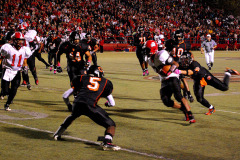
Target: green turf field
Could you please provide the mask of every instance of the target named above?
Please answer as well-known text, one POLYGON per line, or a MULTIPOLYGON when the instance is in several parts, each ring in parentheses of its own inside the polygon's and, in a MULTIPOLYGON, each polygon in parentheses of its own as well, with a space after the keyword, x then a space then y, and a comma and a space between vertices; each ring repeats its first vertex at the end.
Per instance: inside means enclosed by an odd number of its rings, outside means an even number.
MULTIPOLYGON (((105 77, 109 79, 113 82, 114 88, 113 95, 116 102, 116 106, 111 108, 104 107, 105 99, 100 99, 99 104, 109 113, 111 118, 115 121, 117 126, 116 135, 113 140, 115 144, 123 148, 123 150, 117 151, 103 151, 100 146, 96 143, 97 137, 103 135, 105 129, 97 125, 85 116, 78 118, 65 132, 66 137, 66 141, 54 141, 52 136, 59 126, 69 114, 61 96, 69 87, 69 80, 66 70, 59 74, 54 74, 45 68, 44 64, 36 60, 38 76, 39 76, 39 86, 35 85, 31 74, 30 79, 32 86, 32 90, 28 91, 26 87, 20 87, 11 107, 12 111, 7 112, 2 109, 7 99, 1 100, 0 121, 0 135, 1 139, 0 146, 0 159, 9 160, 103 160, 139 160, 162 159, 189 160, 240 160, 240 76, 232 76, 229 91, 222 92, 211 87, 207 86, 205 90, 205 96, 216 108, 216 112, 210 116, 203 115, 208 109, 203 107, 196 101, 191 104, 192 111, 198 123, 189 125, 189 123, 183 120, 184 116, 180 111, 165 107, 160 99, 159 92, 161 85, 156 75, 150 67, 150 76, 143 78, 135 53, 123 52, 105 52, 102 54, 98 53, 98 62, 103 68, 105 72, 105 77)), ((214 67, 211 72, 222 80, 225 67, 230 67, 240 71, 240 52, 230 52, 216 51, 214 67)), ((206 67, 204 56, 197 52, 193 52, 196 60, 206 67)), ((61 64, 63 68, 66 66, 66 60, 63 55, 61 64)), ((192 86, 193 82, 189 79, 189 85, 193 95, 192 86)), ((47 54, 42 55, 47 61, 47 54)))

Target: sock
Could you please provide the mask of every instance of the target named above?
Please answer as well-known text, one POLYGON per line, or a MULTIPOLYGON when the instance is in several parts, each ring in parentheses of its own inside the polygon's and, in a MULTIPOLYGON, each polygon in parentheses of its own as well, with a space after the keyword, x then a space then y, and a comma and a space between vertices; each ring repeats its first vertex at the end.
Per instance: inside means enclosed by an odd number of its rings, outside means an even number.
POLYGON ((213 109, 214 108, 212 104, 209 108, 209 109, 213 109))

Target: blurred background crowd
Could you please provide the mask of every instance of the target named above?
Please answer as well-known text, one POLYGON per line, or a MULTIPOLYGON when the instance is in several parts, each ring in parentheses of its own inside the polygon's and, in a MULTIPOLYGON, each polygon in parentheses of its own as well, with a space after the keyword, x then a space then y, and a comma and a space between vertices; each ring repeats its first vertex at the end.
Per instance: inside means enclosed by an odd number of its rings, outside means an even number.
POLYGON ((3 37, 8 30, 10 25, 8 24, 13 24, 17 29, 20 23, 26 22, 29 24, 31 29, 35 29, 39 34, 39 36, 47 37, 49 31, 55 31, 60 36, 64 36, 67 30, 75 31, 77 27, 81 27, 85 33, 90 32, 96 39, 105 39, 104 43, 131 43, 131 37, 137 30, 139 26, 143 26, 146 32, 148 32, 153 35, 159 33, 164 35, 165 39, 169 39, 176 30, 180 28, 184 31, 185 40, 188 40, 192 43, 200 43, 206 34, 211 34, 213 39, 219 44, 232 43, 240 43, 240 17, 225 14, 223 10, 210 8, 206 3, 201 3, 197 0, 186 1, 178 0, 83 0, 56 0, 52 1, 44 0, 2 0, 0 3, 0 23, 1 37, 3 37))

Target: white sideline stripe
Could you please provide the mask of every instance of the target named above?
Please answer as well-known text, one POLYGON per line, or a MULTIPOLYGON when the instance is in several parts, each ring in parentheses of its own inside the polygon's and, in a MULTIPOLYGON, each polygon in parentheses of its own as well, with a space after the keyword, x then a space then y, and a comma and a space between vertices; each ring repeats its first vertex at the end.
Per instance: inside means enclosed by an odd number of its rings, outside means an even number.
MULTIPOLYGON (((150 154, 146 153, 133 150, 124 148, 121 148, 120 150, 128 152, 133 153, 140 155, 142 155, 154 158, 168 160, 174 160, 172 159, 166 158, 162 156, 153 154, 150 154)), ((23 125, 15 123, 14 123, 3 121, 0 120, 1 123, 8 124, 20 127, 26 128, 32 130, 39 131, 52 134, 55 133, 47 130, 44 130, 36 128, 30 127, 23 125)), ((100 145, 101 143, 96 142, 84 139, 79 138, 66 135, 62 135, 62 137, 65 137, 71 139, 78 140, 82 142, 85 142, 97 145, 100 145)))

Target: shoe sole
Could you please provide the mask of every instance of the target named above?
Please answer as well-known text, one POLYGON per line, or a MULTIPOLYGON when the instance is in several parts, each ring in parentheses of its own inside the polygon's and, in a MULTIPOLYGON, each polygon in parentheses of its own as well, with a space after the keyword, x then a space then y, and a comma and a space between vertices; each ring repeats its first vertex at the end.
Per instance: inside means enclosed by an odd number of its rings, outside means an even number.
POLYGON ((122 148, 118 146, 112 147, 108 147, 102 146, 104 151, 110 150, 117 151, 121 149, 122 148))
POLYGON ((196 120, 194 119, 189 121, 190 124, 195 123, 196 123, 196 120))
POLYGON ((206 115, 210 115, 214 113, 215 112, 215 108, 213 112, 208 112, 204 114, 206 115))

